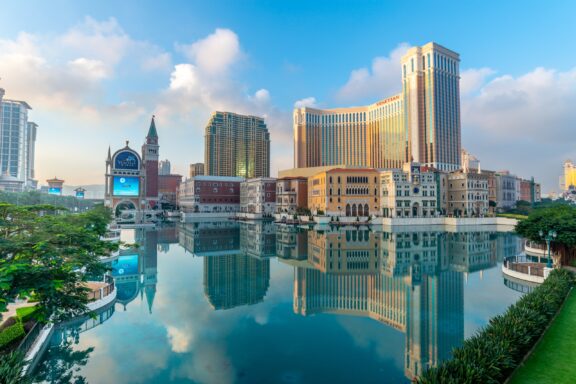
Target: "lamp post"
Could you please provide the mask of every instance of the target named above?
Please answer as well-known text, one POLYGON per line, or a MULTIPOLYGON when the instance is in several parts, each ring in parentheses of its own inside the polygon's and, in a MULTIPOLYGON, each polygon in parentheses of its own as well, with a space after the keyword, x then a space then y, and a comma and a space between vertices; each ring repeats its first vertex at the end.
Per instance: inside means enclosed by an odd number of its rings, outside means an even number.
POLYGON ((539 233, 540 238, 544 239, 546 241, 548 258, 547 261, 547 268, 552 268, 552 265, 550 251, 550 244, 557 236, 557 234, 555 230, 549 230, 546 236, 542 230, 540 230, 539 233))

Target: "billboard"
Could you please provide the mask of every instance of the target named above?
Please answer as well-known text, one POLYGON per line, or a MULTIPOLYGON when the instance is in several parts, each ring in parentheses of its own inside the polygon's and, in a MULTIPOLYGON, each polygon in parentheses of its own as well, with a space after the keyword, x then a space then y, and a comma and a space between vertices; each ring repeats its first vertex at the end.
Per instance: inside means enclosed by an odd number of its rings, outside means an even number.
POLYGON ((117 276, 131 275, 135 275, 139 273, 138 268, 138 254, 132 254, 130 255, 122 255, 116 260, 112 263, 112 276, 116 277, 117 276))
POLYGON ((115 176, 113 178, 113 196, 139 196, 139 177, 115 176))
POLYGON ((114 169, 136 170, 140 169, 139 168, 139 161, 137 156, 134 152, 127 150, 122 151, 115 156, 114 165, 114 169))
POLYGON ((61 195, 62 193, 62 188, 60 187, 50 187, 48 193, 48 194, 55 195, 61 195))
POLYGON ((83 191, 76 191, 76 198, 80 199, 84 199, 85 195, 85 192, 83 191))

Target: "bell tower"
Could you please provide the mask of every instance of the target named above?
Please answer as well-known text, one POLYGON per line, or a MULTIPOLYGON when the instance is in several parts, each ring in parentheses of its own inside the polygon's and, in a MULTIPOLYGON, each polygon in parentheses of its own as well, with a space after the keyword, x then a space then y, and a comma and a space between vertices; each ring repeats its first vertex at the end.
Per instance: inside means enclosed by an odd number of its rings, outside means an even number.
POLYGON ((148 209, 154 209, 158 203, 158 167, 159 153, 158 136, 155 123, 155 117, 153 114, 145 143, 142 147, 142 155, 146 178, 145 179, 145 192, 144 196, 146 200, 146 205, 148 209))

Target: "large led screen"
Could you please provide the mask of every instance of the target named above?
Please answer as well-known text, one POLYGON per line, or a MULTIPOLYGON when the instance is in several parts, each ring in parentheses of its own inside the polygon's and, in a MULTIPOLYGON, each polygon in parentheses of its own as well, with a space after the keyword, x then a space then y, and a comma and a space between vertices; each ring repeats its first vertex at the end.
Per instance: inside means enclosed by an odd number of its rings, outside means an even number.
POLYGON ((62 189, 58 187, 50 187, 48 193, 54 195, 61 195, 62 191, 62 189))
POLYGON ((118 196, 139 196, 139 177, 134 177, 114 176, 113 181, 113 195, 118 196))
POLYGON ((116 260, 112 264, 112 275, 114 276, 133 275, 138 274, 138 255, 122 255, 116 260))
POLYGON ((84 199, 85 195, 86 194, 82 191, 76 191, 76 198, 80 199, 84 199))

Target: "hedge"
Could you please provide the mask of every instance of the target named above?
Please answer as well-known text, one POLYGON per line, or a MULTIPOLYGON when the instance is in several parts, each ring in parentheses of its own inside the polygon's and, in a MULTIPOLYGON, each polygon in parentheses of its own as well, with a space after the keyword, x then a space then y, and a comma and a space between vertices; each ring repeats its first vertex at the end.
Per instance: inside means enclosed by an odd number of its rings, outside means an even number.
POLYGON ((18 321, 13 325, 4 329, 0 334, 0 350, 14 341, 24 336, 25 335, 25 331, 21 322, 18 321))
POLYGON ((503 314, 492 318, 487 326, 481 329, 472 337, 464 341, 462 347, 453 350, 452 359, 445 361, 423 373, 416 381, 421 384, 444 383, 501 383, 509 376, 537 341, 561 306, 573 283, 573 275, 565 270, 553 270, 543 284, 521 298, 503 314))
POLYGON ((18 318, 19 318, 22 323, 25 323, 34 318, 34 315, 38 309, 36 306, 31 306, 27 307, 23 307, 16 309, 16 313, 18 318))

